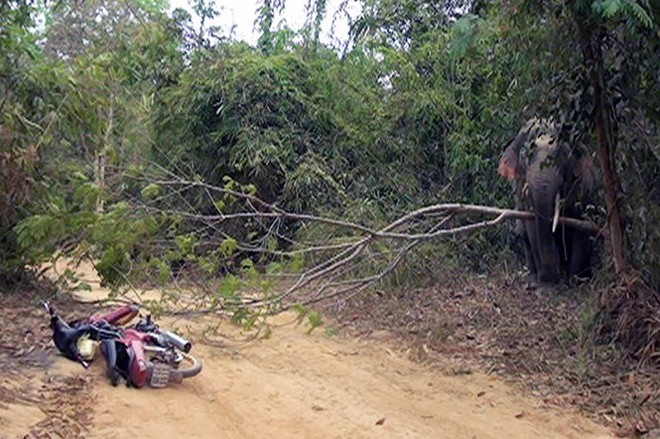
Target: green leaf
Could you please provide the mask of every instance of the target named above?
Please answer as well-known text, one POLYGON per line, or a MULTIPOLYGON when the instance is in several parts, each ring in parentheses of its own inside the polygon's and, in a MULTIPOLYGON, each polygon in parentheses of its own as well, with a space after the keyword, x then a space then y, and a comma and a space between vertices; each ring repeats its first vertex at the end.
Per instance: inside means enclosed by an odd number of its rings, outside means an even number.
POLYGON ((141 194, 143 198, 151 199, 155 198, 159 195, 161 190, 160 186, 154 183, 151 183, 142 189, 141 194))
POLYGON ((323 324, 323 320, 320 313, 313 311, 308 314, 307 318, 310 325, 310 330, 309 328, 308 333, 310 333, 315 329, 317 328, 323 324))
POLYGON ((277 250, 278 246, 278 242, 276 238, 270 237, 267 242, 267 249, 271 252, 273 252, 277 250))
POLYGON ((232 298, 236 297, 238 290, 239 286, 239 282, 237 278, 233 276, 226 276, 220 286, 217 293, 224 298, 232 298))
POLYGON ((88 292, 92 291, 92 286, 87 283, 83 283, 85 282, 78 284, 75 289, 75 290, 88 292))
POLYGON ((299 272, 303 270, 305 266, 305 261, 304 256, 300 253, 296 253, 292 258, 289 265, 291 270, 295 272, 299 272))
POLYGON ((220 251, 223 256, 228 257, 232 256, 235 252, 238 247, 238 241, 232 238, 227 238, 221 243, 220 247, 220 251))
POLYGON ((297 324, 298 324, 302 323, 305 318, 310 312, 310 310, 303 305, 298 303, 293 305, 292 309, 298 314, 296 320, 297 324))
POLYGON ((157 267, 159 279, 162 285, 172 281, 172 273, 170 265, 167 260, 156 259, 151 262, 157 267))
POLYGON ((244 192, 250 195, 255 195, 257 192, 257 188, 255 185, 251 184, 248 185, 244 187, 244 192))
POLYGON ((266 271, 269 274, 281 274, 284 270, 284 269, 283 265, 279 262, 272 262, 267 266, 266 271))
POLYGON ((176 236, 175 238, 175 242, 179 251, 179 254, 183 257, 185 257, 192 254, 197 244, 197 237, 192 233, 189 234, 176 236))
POLYGON ((219 304, 220 296, 215 294, 211 296, 210 310, 212 313, 216 312, 218 304, 219 304))

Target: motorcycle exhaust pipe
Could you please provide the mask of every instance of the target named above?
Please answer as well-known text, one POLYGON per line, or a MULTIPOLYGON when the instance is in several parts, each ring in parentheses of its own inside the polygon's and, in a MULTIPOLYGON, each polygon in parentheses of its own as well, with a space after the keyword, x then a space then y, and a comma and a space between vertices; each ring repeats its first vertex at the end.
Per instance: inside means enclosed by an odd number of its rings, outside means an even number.
POLYGON ((191 342, 180 336, 172 332, 165 330, 160 330, 161 334, 167 343, 169 343, 173 345, 187 354, 191 350, 192 346, 191 342))

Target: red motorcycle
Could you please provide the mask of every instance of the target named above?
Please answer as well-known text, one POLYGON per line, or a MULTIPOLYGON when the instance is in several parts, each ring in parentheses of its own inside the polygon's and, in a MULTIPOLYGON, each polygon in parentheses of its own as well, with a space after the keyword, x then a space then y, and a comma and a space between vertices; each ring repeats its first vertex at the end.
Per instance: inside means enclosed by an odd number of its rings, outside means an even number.
POLYGON ((48 302, 43 303, 49 313, 54 342, 59 351, 68 358, 80 362, 86 369, 94 355, 94 343, 98 342, 106 362, 106 373, 113 385, 117 385, 123 378, 128 385, 140 388, 147 384, 157 388, 165 387, 171 382, 179 383, 185 378, 193 377, 201 372, 202 362, 190 352, 192 345, 189 341, 172 332, 159 328, 149 316, 142 318, 134 325, 124 326, 139 314, 139 308, 133 305, 125 305, 107 314, 94 316, 84 320, 67 323, 57 314, 48 302))

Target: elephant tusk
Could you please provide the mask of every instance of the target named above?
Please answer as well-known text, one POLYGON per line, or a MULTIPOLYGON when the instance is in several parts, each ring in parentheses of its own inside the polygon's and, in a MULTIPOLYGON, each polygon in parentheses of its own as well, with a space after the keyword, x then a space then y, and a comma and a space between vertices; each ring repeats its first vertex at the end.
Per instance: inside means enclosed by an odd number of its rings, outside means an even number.
POLYGON ((558 191, 555 197, 555 206, 553 219, 552 228, 552 233, 555 233, 559 221, 560 213, 560 195, 558 191))

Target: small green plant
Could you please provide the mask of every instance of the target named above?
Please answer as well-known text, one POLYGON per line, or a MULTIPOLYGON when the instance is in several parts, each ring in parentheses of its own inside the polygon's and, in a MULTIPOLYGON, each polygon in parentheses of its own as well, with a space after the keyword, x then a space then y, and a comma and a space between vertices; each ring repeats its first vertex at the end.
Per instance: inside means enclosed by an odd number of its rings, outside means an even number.
POLYGON ((331 325, 327 326, 326 325, 325 331, 326 335, 330 336, 331 337, 335 337, 339 335, 340 331, 338 327, 331 325))
POLYGON ((321 315, 318 311, 313 311, 301 304, 297 304, 292 307, 297 313, 297 325, 302 324, 306 320, 310 327, 307 332, 309 334, 324 323, 321 315))

